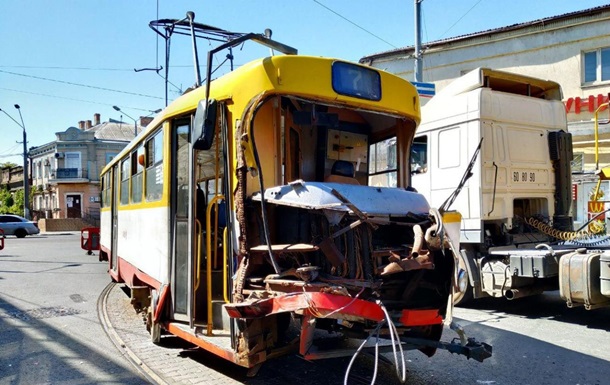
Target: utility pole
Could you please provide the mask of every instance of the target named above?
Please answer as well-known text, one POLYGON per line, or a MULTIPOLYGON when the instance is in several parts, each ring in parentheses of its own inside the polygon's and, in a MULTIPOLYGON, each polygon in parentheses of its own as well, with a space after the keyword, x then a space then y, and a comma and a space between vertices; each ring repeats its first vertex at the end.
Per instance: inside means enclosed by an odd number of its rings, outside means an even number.
POLYGON ((30 219, 30 211, 29 198, 30 192, 29 183, 28 160, 27 141, 27 137, 26 130, 20 109, 20 105, 16 104, 13 106, 18 110, 21 121, 21 126, 23 130, 23 159, 24 197, 24 218, 30 219))
POLYGON ((19 126, 23 129, 23 176, 24 198, 24 218, 30 219, 29 190, 30 192, 29 183, 28 160, 27 141, 27 137, 26 130, 20 109, 20 105, 16 104, 14 106, 19 112, 21 124, 17 121, 5 111, 0 108, 0 111, 4 113, 8 117, 19 126))
POLYGON ((420 24, 421 20, 421 2, 424 0, 414 0, 414 4, 415 10, 414 14, 415 18, 415 35, 414 54, 415 58, 414 63, 414 82, 423 82, 423 77, 422 73, 423 71, 423 67, 421 55, 421 28, 420 24))

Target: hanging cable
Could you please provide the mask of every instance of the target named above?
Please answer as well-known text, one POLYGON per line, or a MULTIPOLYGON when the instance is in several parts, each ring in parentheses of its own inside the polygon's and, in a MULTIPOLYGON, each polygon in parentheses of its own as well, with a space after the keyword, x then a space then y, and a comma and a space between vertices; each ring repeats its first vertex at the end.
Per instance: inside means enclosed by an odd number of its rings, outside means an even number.
POLYGON ((394 356, 394 361, 397 375, 401 382, 401 383, 405 383, 406 379, 406 367, 404 354, 401 341, 400 336, 387 310, 384 305, 380 302, 380 306, 384 313, 388 323, 394 356), (396 351, 396 344, 398 344, 402 365, 402 376, 398 366, 398 357, 396 351))
POLYGON ((351 359, 346 370, 344 378, 344 385, 348 384, 349 375, 351 371, 353 364, 360 353, 373 334, 377 335, 376 336, 375 351, 375 361, 374 368, 373 377, 371 381, 371 385, 374 385, 376 378, 378 370, 379 346, 379 335, 381 328, 386 321, 382 320, 368 337, 363 341, 354 354, 351 359))

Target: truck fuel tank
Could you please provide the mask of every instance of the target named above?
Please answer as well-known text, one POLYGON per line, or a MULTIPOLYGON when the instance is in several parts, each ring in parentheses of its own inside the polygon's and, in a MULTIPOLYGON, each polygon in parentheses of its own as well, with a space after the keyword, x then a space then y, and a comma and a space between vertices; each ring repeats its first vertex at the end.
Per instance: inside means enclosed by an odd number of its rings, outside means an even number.
POLYGON ((568 307, 583 305, 589 310, 610 304, 610 296, 603 295, 601 291, 600 262, 600 256, 605 260, 610 259, 610 251, 601 251, 597 250, 589 251, 583 248, 562 256, 559 265, 559 275, 560 295, 566 302, 568 307))

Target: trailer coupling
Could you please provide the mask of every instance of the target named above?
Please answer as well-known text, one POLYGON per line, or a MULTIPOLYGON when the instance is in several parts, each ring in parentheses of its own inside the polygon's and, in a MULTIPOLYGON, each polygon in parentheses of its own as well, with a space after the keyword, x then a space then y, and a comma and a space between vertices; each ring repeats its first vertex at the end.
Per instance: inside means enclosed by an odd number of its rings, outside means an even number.
POLYGON ((411 345, 420 346, 428 346, 434 348, 447 350, 451 353, 467 356, 467 360, 471 358, 479 362, 482 362, 486 359, 492 356, 492 346, 483 342, 479 342, 474 338, 468 338, 466 344, 464 345, 460 342, 460 338, 455 338, 450 342, 437 341, 415 338, 402 338, 401 340, 411 345))

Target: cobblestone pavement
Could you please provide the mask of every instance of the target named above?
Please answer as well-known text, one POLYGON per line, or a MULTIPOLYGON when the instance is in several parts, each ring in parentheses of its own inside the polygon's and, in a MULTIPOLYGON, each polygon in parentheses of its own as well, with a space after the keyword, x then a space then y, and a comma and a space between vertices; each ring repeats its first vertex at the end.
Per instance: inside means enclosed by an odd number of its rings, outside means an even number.
MULTIPOLYGON (((264 364, 255 377, 247 377, 246 369, 210 354, 174 336, 163 336, 160 345, 155 345, 151 342, 142 317, 134 311, 128 295, 123 291, 121 285, 114 285, 109 291, 104 305, 108 332, 121 352, 143 371, 151 383, 164 384, 245 384, 253 385, 318 384, 341 384, 350 358, 331 359, 313 362, 306 361, 294 355, 272 360, 264 364)), ((374 367, 372 357, 363 357, 357 359, 350 377, 350 384, 369 384, 374 367)), ((377 383, 392 384, 399 384, 394 368, 384 363, 380 363, 377 383)))

